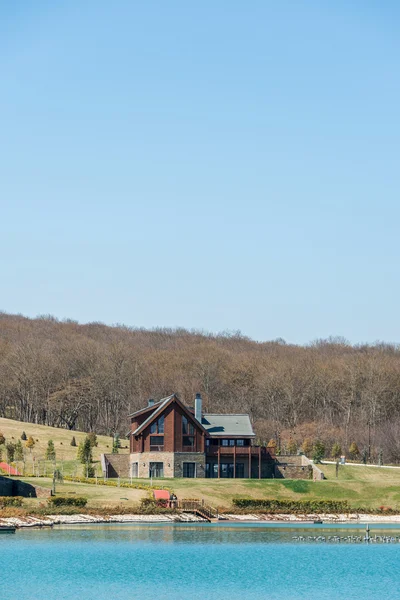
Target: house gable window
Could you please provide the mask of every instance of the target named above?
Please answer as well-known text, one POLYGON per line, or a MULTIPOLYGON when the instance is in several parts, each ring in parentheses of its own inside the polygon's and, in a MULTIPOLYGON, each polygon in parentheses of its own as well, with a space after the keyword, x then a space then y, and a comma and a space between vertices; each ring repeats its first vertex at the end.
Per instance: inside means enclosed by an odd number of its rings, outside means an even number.
POLYGON ((195 443, 195 438, 194 425, 188 419, 184 414, 182 417, 182 432, 183 436, 182 441, 183 447, 190 449, 194 449, 195 443))
POLYGON ((159 417, 159 419, 153 422, 150 427, 150 433, 153 434, 163 434, 164 432, 164 415, 163 415, 159 417))

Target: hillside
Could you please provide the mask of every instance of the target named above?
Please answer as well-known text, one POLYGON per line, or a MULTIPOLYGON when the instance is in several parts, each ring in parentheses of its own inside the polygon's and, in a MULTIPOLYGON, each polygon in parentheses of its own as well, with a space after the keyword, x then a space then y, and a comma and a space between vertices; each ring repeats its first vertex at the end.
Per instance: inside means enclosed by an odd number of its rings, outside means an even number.
POLYGON ((346 454, 350 445, 355 440, 360 450, 369 446, 374 461, 382 448, 385 462, 400 462, 400 351, 397 346, 386 344, 352 346, 342 338, 315 341, 307 346, 288 345, 282 340, 258 343, 237 333, 208 334, 194 331, 161 329, 149 331, 121 326, 108 327, 100 323, 79 324, 68 320, 61 322, 49 316, 33 319, 0 313, 0 416, 13 419, 72 430, 93 431, 111 436, 117 431, 123 436, 127 431, 127 414, 142 407, 149 397, 158 398, 177 392, 182 400, 190 406, 197 391, 202 393, 205 409, 211 412, 245 412, 250 414, 259 440, 268 442, 273 437, 284 447, 290 443, 300 445, 306 437, 324 440, 328 454, 335 441, 346 454))
MULTIPOLYGON (((44 460, 48 441, 52 440, 55 446, 57 466, 67 475, 77 474, 81 475, 83 467, 77 459, 77 453, 78 447, 71 446, 71 440, 74 435, 77 445, 88 435, 83 432, 73 431, 41 425, 31 424, 9 419, 0 418, 0 430, 6 438, 6 442, 11 441, 15 443, 20 438, 24 430, 27 436, 32 436, 36 442, 32 452, 25 448, 26 473, 33 473, 33 461, 41 474, 52 471, 52 462, 44 460)), ((99 461, 101 453, 110 453, 112 449, 113 438, 101 435, 97 436, 98 445, 93 450, 93 458, 96 463, 97 472, 99 476, 101 472, 99 461)), ((121 453, 128 452, 127 440, 121 440, 121 453)), ((23 473, 23 461, 15 461, 19 471, 23 473)), ((3 451, 3 459, 7 458, 3 451)))

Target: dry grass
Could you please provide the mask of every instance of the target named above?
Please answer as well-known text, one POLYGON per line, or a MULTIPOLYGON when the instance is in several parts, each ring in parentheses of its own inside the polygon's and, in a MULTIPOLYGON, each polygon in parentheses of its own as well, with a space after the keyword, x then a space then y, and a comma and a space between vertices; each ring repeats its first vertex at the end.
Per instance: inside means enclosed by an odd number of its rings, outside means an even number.
MULTIPOLYGON (((4 435, 7 441, 15 442, 20 439, 23 431, 25 431, 27 437, 32 436, 36 442, 32 454, 39 458, 43 458, 46 450, 47 444, 50 439, 54 441, 56 451, 58 459, 67 461, 76 459, 77 449, 70 445, 73 436, 75 436, 77 444, 86 437, 86 432, 70 431, 64 429, 32 424, 8 419, 0 418, 0 430, 4 435)), ((99 460, 101 453, 110 453, 112 448, 112 437, 97 435, 98 445, 94 450, 94 460, 99 460)), ((127 440, 121 440, 121 446, 127 446, 127 440)), ((126 452, 129 450, 124 448, 120 452, 126 452)))
MULTIPOLYGON (((140 500, 148 495, 147 491, 126 488, 110 487, 99 485, 94 485, 68 482, 56 484, 56 494, 60 496, 83 496, 89 499, 87 507, 91 509, 113 507, 117 505, 122 505, 125 507, 132 507, 137 505, 140 500)), ((20 478, 25 482, 44 487, 52 488, 52 478, 40 478, 20 478)), ((47 501, 42 498, 24 499, 24 507, 29 508, 36 508, 42 503, 47 501)))

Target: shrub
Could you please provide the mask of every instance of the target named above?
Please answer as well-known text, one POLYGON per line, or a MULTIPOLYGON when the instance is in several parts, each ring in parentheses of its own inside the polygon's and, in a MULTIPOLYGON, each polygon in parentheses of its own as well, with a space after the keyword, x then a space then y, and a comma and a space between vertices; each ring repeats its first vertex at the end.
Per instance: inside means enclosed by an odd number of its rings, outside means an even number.
POLYGON ((267 513, 284 513, 288 512, 293 513, 347 513, 351 510, 347 501, 331 500, 286 500, 264 499, 241 498, 233 500, 233 505, 238 508, 242 509, 261 510, 267 513))
POLYGON ((26 442, 26 446, 30 451, 31 452, 35 445, 35 442, 32 436, 30 436, 26 442))
POLYGON ((349 452, 350 456, 353 460, 357 458, 359 455, 360 454, 359 449, 356 443, 354 442, 352 442, 349 448, 349 452))
POLYGON ((26 441, 27 439, 27 437, 25 431, 23 431, 21 435, 21 440, 26 441))
POLYGON ((77 446, 75 436, 73 436, 71 441, 70 444, 72 447, 76 447, 77 446))
POLYGON ((71 506, 78 507, 82 508, 86 506, 88 500, 84 497, 69 497, 55 496, 48 499, 49 505, 57 507, 62 506, 71 506))
POLYGON ((23 498, 19 496, 11 496, 1 497, 0 495, 0 508, 11 507, 21 507, 23 502, 23 498))

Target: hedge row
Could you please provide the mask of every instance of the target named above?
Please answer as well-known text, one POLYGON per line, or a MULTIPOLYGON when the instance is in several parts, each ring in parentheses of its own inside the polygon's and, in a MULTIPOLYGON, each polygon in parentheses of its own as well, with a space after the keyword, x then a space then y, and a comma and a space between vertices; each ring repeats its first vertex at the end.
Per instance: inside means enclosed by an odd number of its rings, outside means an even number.
POLYGON ((0 495, 0 508, 11 507, 21 507, 23 503, 23 498, 19 496, 10 497, 6 496, 1 497, 0 495))
POLYGON ((241 498, 232 500, 235 507, 242 509, 262 510, 267 513, 289 512, 292 513, 347 513, 351 510, 347 501, 335 500, 285 500, 263 499, 241 498))
MULTIPOLYGON (((106 480, 93 478, 77 477, 64 476, 64 481, 68 481, 77 483, 81 483, 107 486, 110 487, 117 487, 133 489, 137 489, 147 491, 152 491, 159 488, 159 486, 151 486, 146 484, 136 483, 130 483, 120 482, 118 486, 118 480, 106 480)), ((170 489, 164 487, 162 488, 172 493, 170 489)))
POLYGON ((56 496, 48 499, 48 503, 55 507, 64 506, 85 507, 87 503, 87 498, 81 497, 68 497, 56 496))

